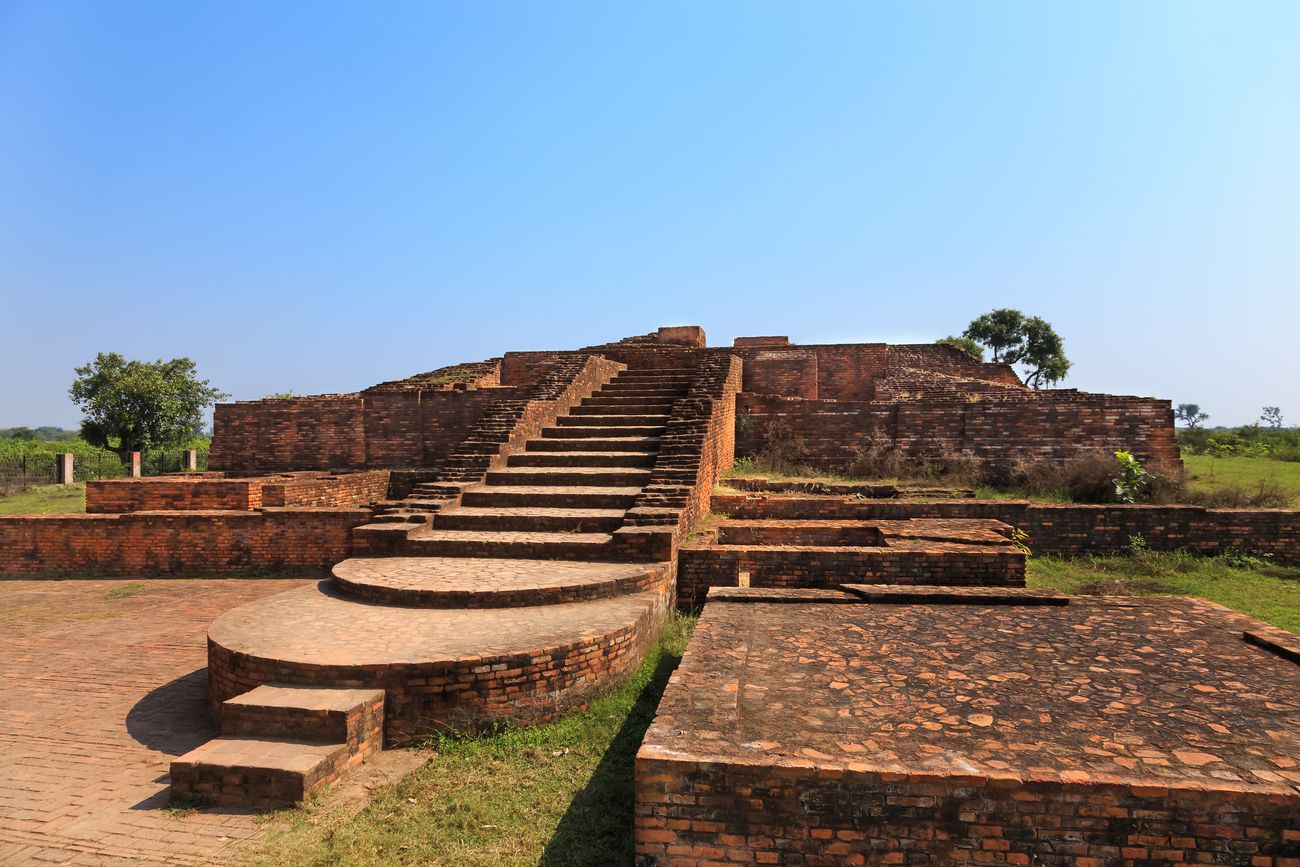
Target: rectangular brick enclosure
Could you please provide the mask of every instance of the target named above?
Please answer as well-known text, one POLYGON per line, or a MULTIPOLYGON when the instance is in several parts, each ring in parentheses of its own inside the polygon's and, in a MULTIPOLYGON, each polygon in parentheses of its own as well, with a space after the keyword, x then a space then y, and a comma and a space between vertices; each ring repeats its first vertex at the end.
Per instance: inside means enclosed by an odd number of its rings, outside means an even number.
POLYGON ((636 840, 641 864, 912 864, 1159 865, 1188 863, 1292 867, 1300 862, 1300 646, 1295 636, 1202 600, 1067 597, 1044 591, 988 588, 896 588, 876 585, 832 590, 715 590, 636 759, 636 840))

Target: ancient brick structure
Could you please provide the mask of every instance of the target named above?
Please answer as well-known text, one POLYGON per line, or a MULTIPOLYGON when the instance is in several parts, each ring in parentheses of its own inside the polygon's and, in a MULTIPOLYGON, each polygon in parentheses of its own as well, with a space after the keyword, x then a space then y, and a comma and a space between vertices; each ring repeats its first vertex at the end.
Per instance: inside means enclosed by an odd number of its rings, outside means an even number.
POLYGON ((1150 505, 1035 504, 1027 501, 958 499, 934 500, 881 499, 830 495, 783 495, 723 494, 712 497, 712 510, 738 519, 797 521, 867 521, 917 519, 995 520, 1022 531, 1032 552, 1068 557, 1128 551, 1135 536, 1154 550, 1185 550, 1211 555, 1232 550, 1270 554, 1280 563, 1300 564, 1300 511, 1267 509, 1221 510, 1198 506, 1150 505))
POLYGON ((1300 648, 1296 637, 1201 600, 1055 598, 1043 591, 849 586, 840 591, 715 590, 637 756, 636 835, 638 864, 695 867, 720 864, 937 865, 977 863, 1074 866, 1204 864, 1288 867, 1300 862, 1300 648))
POLYGON ((342 508, 364 506, 384 498, 388 492, 389 471, 380 470, 333 474, 316 472, 285 473, 253 477, 228 477, 221 472, 189 473, 144 478, 89 481, 86 490, 86 513, 105 514, 157 510, 178 511, 228 510, 255 510, 263 507, 314 506, 342 508))

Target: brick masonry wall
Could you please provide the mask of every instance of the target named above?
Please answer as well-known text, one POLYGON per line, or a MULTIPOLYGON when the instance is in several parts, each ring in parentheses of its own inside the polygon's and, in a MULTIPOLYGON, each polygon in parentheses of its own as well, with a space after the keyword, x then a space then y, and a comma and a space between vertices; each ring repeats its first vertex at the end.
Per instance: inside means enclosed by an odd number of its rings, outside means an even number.
POLYGON ((636 760, 636 850, 639 864, 696 867, 724 864, 941 865, 976 863, 1085 867, 1125 864, 1142 865, 1202 864, 1292 867, 1300 862, 1300 796, 1208 791, 1194 782, 1164 786, 1090 785, 915 773, 910 775, 807 765, 764 766, 760 753, 749 765, 674 758, 643 747, 636 760))
POLYGON ((190 474, 142 478, 89 481, 86 492, 86 512, 92 514, 110 514, 143 511, 250 511, 266 506, 274 507, 297 506, 352 507, 382 500, 387 496, 389 473, 386 469, 333 475, 304 474, 245 478, 223 478, 218 474, 190 474))
POLYGON ((364 394, 264 400, 217 405, 214 417, 214 435, 209 467, 234 473, 277 472, 300 470, 431 467, 447 456, 465 436, 493 400, 513 396, 518 389, 490 388, 377 391, 364 394))
POLYGON ((0 516, 0 574, 66 573, 145 576, 178 573, 228 573, 254 569, 278 570, 325 568, 351 555, 351 530, 371 518, 367 509, 294 508, 242 511, 138 512, 116 515, 44 515, 0 516))
POLYGON ((949 403, 922 401, 892 403, 790 399, 766 395, 741 394, 738 409, 737 452, 745 456, 760 452, 767 424, 779 418, 789 420, 806 461, 815 466, 834 467, 849 464, 868 443, 874 431, 881 431, 912 458, 935 458, 946 452, 963 452, 981 459, 993 473, 1003 472, 1018 458, 1065 460, 1083 449, 1128 450, 1153 468, 1181 473, 1181 462, 1173 429, 1172 411, 1168 401, 1142 398, 1048 392, 1021 398, 992 397, 949 403))
POLYGON ((719 495, 712 498, 712 510, 738 518, 824 519, 993 518, 1026 532, 1033 553, 1072 556, 1113 553, 1128 550, 1131 537, 1140 536, 1155 550, 1190 550, 1208 555, 1234 549, 1272 554, 1279 563, 1300 563, 1300 510, 1218 510, 1195 506, 1033 504, 1023 501, 954 500, 917 503, 904 500, 862 500, 851 497, 793 498, 719 495))
POLYGON ((893 550, 886 548, 816 548, 779 546, 730 547, 687 546, 678 550, 678 607, 687 612, 702 607, 710 586, 737 586, 740 572, 748 573, 748 585, 757 588, 802 588, 833 589, 843 584, 868 583, 906 585, 1025 586, 1025 557, 1018 552, 980 550, 971 546, 951 546, 953 551, 936 544, 932 550, 893 550))
POLYGON ((88 481, 86 485, 86 513, 105 514, 155 510, 254 510, 262 506, 262 483, 254 479, 225 479, 216 475, 189 475, 88 481))

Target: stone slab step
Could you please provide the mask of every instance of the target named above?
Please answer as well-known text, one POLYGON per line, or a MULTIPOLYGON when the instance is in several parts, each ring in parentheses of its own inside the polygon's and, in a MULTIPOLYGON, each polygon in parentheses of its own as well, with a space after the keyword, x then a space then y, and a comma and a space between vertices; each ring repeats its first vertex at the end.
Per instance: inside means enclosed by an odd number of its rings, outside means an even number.
POLYGON ((643 487, 650 479, 651 471, 647 469, 608 467, 509 467, 488 472, 485 481, 488 486, 584 486, 643 487))
POLYGON ((408 538, 401 552, 408 556, 519 558, 554 560, 586 560, 599 559, 613 540, 609 533, 540 532, 448 530, 434 529, 418 537, 408 538))
POLYGON ((634 396, 602 395, 597 394, 583 399, 580 406, 633 407, 644 408, 645 412, 670 413, 673 404, 673 400, 634 396))
POLYGON ((284 738, 346 744, 351 753, 371 753, 382 748, 384 690, 277 685, 262 685, 222 703, 220 715, 220 733, 226 737, 284 738))
POLYGON ((569 451, 565 452, 523 452, 510 455, 506 465, 513 467, 615 467, 644 468, 653 467, 658 454, 652 451, 641 452, 620 451, 569 451))
POLYGON ((568 487, 508 487, 485 487, 467 490, 462 499, 462 505, 466 507, 499 508, 566 508, 629 509, 642 489, 635 487, 572 486, 568 487))
POLYGON ((542 430, 543 437, 549 439, 596 439, 612 437, 647 436, 653 436, 663 433, 667 425, 657 425, 655 426, 585 426, 547 427, 542 430))
POLYGON ((596 396, 655 397, 671 400, 684 395, 689 390, 685 387, 673 385, 663 386, 651 385, 631 382, 629 383, 612 383, 605 386, 596 392, 596 396))
POLYGON ((347 559, 332 568, 336 585, 349 596, 389 605, 450 609, 513 608, 571 603, 663 588, 670 578, 670 564, 559 561, 516 558, 385 557, 347 559))
POLYGON ((660 440, 657 436, 626 436, 620 435, 605 437, 568 438, 529 440, 525 447, 525 452, 613 452, 617 451, 657 453, 660 440))
POLYGON ((462 507, 439 514, 434 523, 434 529, 454 529, 500 531, 595 532, 608 533, 619 528, 624 523, 625 509, 595 509, 528 507, 462 507))
POLYGON ((354 764, 346 744, 244 737, 219 737, 204 744, 173 761, 170 772, 173 801, 204 801, 213 805, 264 808, 280 807, 302 802, 354 764))
POLYGON ((603 407, 574 407, 570 414, 556 419, 557 426, 589 426, 593 425, 616 426, 650 426, 665 425, 669 418, 667 414, 626 414, 603 407))

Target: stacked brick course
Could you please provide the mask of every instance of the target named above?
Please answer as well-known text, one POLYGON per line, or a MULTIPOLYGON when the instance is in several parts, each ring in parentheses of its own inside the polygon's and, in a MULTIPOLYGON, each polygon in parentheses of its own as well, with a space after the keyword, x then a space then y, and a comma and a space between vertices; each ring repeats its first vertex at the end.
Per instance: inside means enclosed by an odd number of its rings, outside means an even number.
POLYGON ((248 570, 323 569, 351 554, 351 530, 371 517, 367 509, 298 508, 253 511, 143 511, 110 515, 48 515, 0 516, 0 573, 23 574, 58 572, 143 576, 182 573, 221 574, 248 570))
POLYGON ((277 507, 296 506, 352 507, 365 505, 385 498, 388 486, 389 471, 363 471, 341 474, 300 473, 248 478, 227 478, 219 473, 190 474, 128 479, 88 481, 86 492, 86 512, 92 514, 107 514, 143 511, 161 511, 255 510, 265 506, 277 507))
POLYGON ((1023 531, 1033 552, 1072 557, 1128 551, 1133 537, 1140 537, 1154 550, 1186 550, 1214 555, 1230 550, 1268 553, 1281 563, 1300 563, 1300 510, 1220 510, 1194 506, 1037 504, 1021 501, 956 499, 939 501, 876 500, 831 496, 765 496, 720 494, 712 498, 712 510, 738 518, 757 519, 885 520, 915 518, 995 519, 1023 531))

